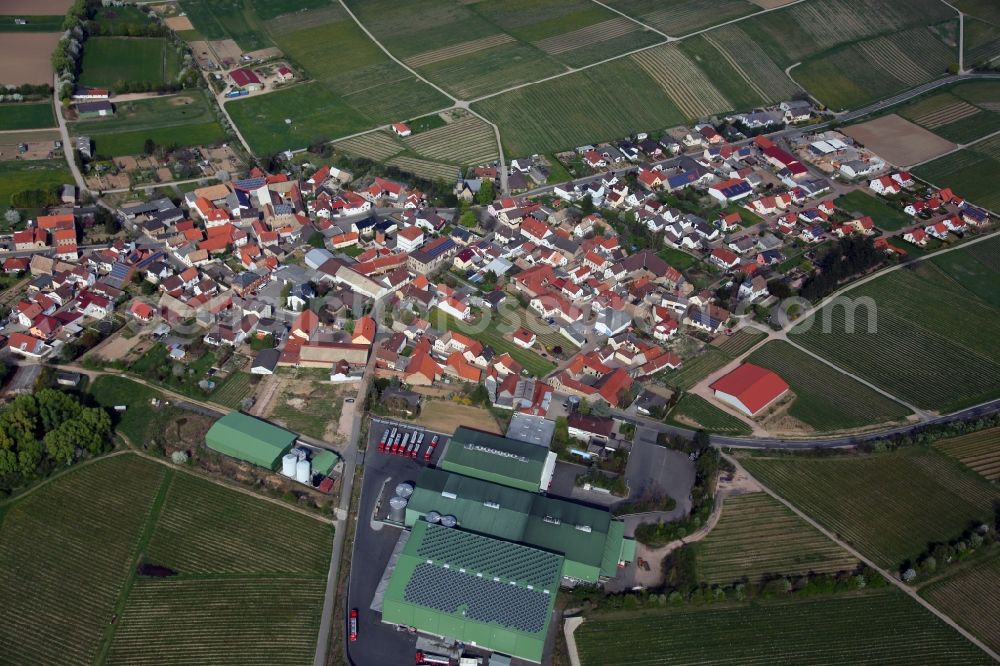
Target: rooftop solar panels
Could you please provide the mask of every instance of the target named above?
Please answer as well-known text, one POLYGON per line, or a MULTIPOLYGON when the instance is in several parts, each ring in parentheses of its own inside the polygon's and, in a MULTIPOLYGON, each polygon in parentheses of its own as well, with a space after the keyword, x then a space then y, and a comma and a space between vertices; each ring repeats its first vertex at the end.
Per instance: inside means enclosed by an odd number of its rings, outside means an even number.
POLYGON ((506 582, 516 581, 539 588, 552 589, 558 585, 562 564, 560 557, 543 551, 513 543, 494 539, 438 525, 428 524, 426 534, 417 549, 416 555, 440 566, 445 565, 501 579, 506 582))
POLYGON ((447 569, 428 564, 418 564, 404 591, 404 599, 409 602, 451 614, 460 614, 470 620, 487 623, 493 623, 525 633, 538 633, 545 630, 550 598, 546 593, 451 569, 447 569))

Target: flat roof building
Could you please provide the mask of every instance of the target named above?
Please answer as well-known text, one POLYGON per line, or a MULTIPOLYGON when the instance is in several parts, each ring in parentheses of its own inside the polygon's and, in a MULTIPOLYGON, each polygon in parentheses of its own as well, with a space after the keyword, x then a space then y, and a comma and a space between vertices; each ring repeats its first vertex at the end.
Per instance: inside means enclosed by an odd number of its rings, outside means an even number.
POLYGON ((510 487, 532 492, 547 489, 554 473, 556 453, 549 451, 547 447, 508 438, 460 426, 448 441, 439 463, 442 469, 510 487))
POLYGON ((614 519, 607 510, 593 507, 431 468, 425 468, 420 475, 406 509, 405 524, 411 527, 417 524, 430 512, 454 516, 457 520, 458 529, 479 533, 561 554, 565 559, 561 576, 570 580, 595 583, 615 576, 620 562, 628 562, 634 558, 635 540, 624 538, 624 522, 614 519))
POLYGON ((273 470, 277 469, 281 456, 288 452, 296 441, 296 434, 239 412, 231 412, 214 423, 205 436, 208 447, 223 454, 273 470))
POLYGON ((383 599, 382 614, 384 622, 415 627, 423 632, 456 639, 463 642, 540 663, 559 585, 562 556, 537 549, 422 521, 415 525, 401 553, 383 599))

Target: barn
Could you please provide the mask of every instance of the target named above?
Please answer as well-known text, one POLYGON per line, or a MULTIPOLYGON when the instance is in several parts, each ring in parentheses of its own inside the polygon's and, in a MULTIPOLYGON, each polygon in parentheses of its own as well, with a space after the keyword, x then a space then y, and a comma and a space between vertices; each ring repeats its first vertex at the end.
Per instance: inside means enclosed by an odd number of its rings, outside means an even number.
POLYGON ((717 399, 731 405, 749 416, 755 416, 784 396, 789 390, 789 386, 782 378, 772 371, 750 363, 744 363, 735 370, 710 385, 717 399))
POLYGON ((296 440, 296 434, 239 412, 231 412, 214 423, 205 436, 208 447, 223 454, 273 470, 277 469, 281 457, 290 450, 296 440))

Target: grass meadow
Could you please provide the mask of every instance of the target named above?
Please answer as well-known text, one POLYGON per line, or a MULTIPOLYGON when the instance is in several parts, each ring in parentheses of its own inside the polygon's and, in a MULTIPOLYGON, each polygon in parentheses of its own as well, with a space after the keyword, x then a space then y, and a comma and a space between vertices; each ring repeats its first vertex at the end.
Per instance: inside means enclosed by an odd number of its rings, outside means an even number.
POLYGON ((38 189, 45 190, 52 190, 73 180, 64 160, 34 160, 32 161, 0 161, 0 209, 10 208, 11 196, 21 191, 38 189))
POLYGON ((55 126, 55 119, 51 102, 41 103, 20 103, 0 104, 0 128, 6 130, 50 128, 55 126))
POLYGON ((912 219, 902 211, 891 207, 887 204, 862 190, 855 190, 837 198, 834 205, 839 208, 851 214, 862 216, 870 216, 879 228, 886 231, 896 231, 912 223, 912 219))
POLYGON ((700 396, 692 394, 685 394, 677 403, 668 416, 669 420, 684 427, 699 427, 709 432, 731 435, 750 435, 752 431, 751 427, 744 421, 721 410, 700 396))
POLYGON ((174 50, 164 38, 94 37, 86 41, 79 83, 84 86, 107 87, 113 88, 121 82, 142 82, 154 85, 170 80, 170 71, 168 52, 174 50))

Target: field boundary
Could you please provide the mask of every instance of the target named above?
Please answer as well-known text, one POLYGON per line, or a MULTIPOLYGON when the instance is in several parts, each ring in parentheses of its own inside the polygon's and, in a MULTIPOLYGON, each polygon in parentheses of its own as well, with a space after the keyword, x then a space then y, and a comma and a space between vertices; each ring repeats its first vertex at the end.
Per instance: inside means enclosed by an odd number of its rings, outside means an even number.
POLYGON ((766 493, 789 509, 803 520, 826 536, 867 566, 881 575, 890 583, 902 591, 996 661, 1000 662, 1000 656, 981 641, 941 611, 927 601, 914 589, 902 582, 813 519, 752 475, 741 465, 739 461, 729 454, 721 453, 721 456, 740 471, 756 481, 762 491, 766 493))
MULTIPOLYGON (((172 484, 176 474, 176 470, 167 468, 135 545, 135 549, 130 559, 129 568, 113 607, 114 617, 119 617, 123 614, 130 593, 135 584, 137 577, 136 568, 147 548, 155 530, 169 489, 172 484)), ((96 663, 105 663, 115 636, 119 623, 114 621, 106 628, 99 645, 97 652, 96 663)))

